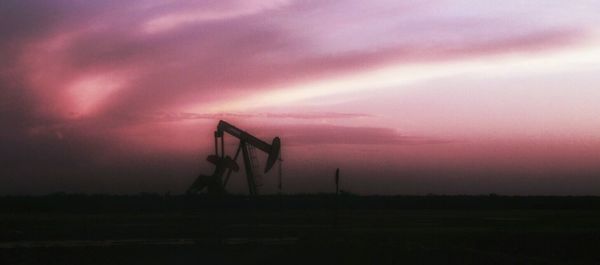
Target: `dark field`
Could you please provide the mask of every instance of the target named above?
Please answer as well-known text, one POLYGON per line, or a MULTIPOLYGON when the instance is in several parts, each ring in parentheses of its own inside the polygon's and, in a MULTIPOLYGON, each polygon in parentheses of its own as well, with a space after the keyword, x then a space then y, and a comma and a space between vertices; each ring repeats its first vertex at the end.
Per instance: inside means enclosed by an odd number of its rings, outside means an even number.
POLYGON ((58 194, 40 197, 0 197, 0 264, 312 264, 316 263, 343 264, 600 264, 600 199, 596 197, 527 197, 471 196, 373 197, 316 195, 290 196, 267 196, 254 201, 243 197, 210 198, 198 197, 145 195, 129 196, 95 196, 58 194))

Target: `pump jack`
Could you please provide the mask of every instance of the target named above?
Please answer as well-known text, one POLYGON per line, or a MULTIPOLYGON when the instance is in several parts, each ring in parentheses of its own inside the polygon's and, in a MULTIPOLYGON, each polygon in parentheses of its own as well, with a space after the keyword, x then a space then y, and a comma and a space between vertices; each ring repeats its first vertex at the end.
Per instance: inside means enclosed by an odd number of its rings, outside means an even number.
POLYGON ((270 145, 269 144, 246 132, 222 120, 220 120, 214 133, 215 145, 215 155, 211 155, 206 159, 217 167, 211 176, 200 175, 188 190, 188 193, 193 193, 200 192, 206 187, 209 194, 214 194, 225 193, 225 188, 232 172, 240 170, 237 162, 240 152, 242 153, 249 193, 252 196, 258 195, 258 188, 259 184, 255 175, 254 168, 258 167, 254 149, 258 149, 264 152, 268 155, 264 172, 267 173, 274 165, 277 161, 281 162, 280 155, 280 150, 281 146, 279 137, 275 137, 270 145), (227 133, 234 137, 239 139, 239 145, 233 159, 225 155, 224 140, 224 133, 227 133), (225 179, 222 178, 225 173, 225 179))

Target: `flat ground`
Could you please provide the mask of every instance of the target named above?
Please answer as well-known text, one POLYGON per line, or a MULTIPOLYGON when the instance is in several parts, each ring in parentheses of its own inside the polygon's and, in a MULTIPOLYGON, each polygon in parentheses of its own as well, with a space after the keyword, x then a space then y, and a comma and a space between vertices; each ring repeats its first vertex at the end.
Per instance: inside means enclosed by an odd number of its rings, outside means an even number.
POLYGON ((0 215, 0 264, 301 264, 562 264, 600 264, 600 212, 597 208, 599 198, 548 198, 480 197, 342 197, 336 202, 333 196, 298 197, 278 199, 274 197, 262 202, 252 202, 241 197, 224 203, 205 198, 185 199, 181 197, 97 197, 61 195, 57 197, 15 198, 0 198, 3 209, 0 215))

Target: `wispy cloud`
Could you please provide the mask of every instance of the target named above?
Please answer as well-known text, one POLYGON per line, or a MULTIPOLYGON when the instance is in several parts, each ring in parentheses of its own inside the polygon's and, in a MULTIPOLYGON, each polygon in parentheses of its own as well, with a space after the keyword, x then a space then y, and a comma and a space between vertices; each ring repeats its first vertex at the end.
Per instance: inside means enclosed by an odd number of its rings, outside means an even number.
POLYGON ((170 30, 176 29, 182 26, 191 25, 202 22, 232 19, 257 14, 266 11, 283 7, 289 4, 292 1, 284 0, 270 0, 268 1, 228 1, 210 2, 210 4, 202 4, 190 7, 186 7, 173 11, 164 13, 149 19, 143 25, 143 31, 154 34, 170 30))

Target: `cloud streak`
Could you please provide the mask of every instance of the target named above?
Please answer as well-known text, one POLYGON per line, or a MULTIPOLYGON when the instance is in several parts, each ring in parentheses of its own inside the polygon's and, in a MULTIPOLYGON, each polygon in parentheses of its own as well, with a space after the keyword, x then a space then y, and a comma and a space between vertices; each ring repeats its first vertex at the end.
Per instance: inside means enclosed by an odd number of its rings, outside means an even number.
POLYGON ((259 113, 261 112, 253 113, 203 113, 205 114, 197 113, 175 112, 159 112, 154 114, 144 115, 140 115, 149 121, 164 122, 175 122, 189 120, 216 120, 232 118, 235 119, 247 119, 251 118, 272 119, 289 119, 312 120, 350 119, 357 118, 367 118, 372 116, 368 114, 352 113, 338 113, 334 112, 316 113, 259 113))
POLYGON ((352 127, 329 125, 293 125, 268 130, 263 128, 263 130, 280 135, 284 139, 286 145, 326 145, 382 145, 386 146, 403 145, 417 145, 444 144, 455 143, 455 140, 438 139, 430 137, 404 135, 390 128, 366 127, 352 127))

